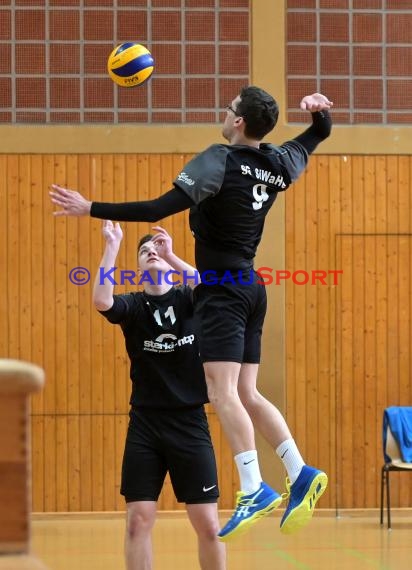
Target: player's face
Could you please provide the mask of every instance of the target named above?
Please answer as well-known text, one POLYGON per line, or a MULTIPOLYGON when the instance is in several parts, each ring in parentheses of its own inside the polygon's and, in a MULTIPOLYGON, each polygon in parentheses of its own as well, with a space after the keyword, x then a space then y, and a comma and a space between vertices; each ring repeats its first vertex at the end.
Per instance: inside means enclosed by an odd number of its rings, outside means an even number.
POLYGON ((240 96, 237 96, 226 108, 226 116, 223 125, 222 130, 222 134, 224 138, 230 142, 237 129, 242 121, 242 118, 236 114, 237 105, 241 102, 240 96))
POLYGON ((158 254, 155 244, 151 241, 146 241, 140 248, 138 254, 138 258, 139 268, 142 272, 145 271, 152 271, 152 270, 165 272, 171 269, 170 265, 162 258, 158 254))

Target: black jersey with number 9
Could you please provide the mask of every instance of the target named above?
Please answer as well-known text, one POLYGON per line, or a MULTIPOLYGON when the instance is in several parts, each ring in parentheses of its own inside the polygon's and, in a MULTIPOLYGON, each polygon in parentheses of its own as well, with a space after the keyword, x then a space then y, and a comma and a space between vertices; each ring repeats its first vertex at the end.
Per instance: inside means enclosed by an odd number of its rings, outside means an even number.
POLYGON ((279 147, 269 144, 261 144, 259 148, 242 145, 229 145, 217 144, 213 145, 192 159, 174 181, 174 185, 184 191, 193 201, 195 205, 190 209, 190 226, 196 241, 196 266, 200 272, 208 270, 228 270, 249 269, 253 264, 253 259, 261 239, 266 215, 276 199, 278 192, 286 190, 305 168, 308 160, 308 152, 298 141, 290 141, 279 147))

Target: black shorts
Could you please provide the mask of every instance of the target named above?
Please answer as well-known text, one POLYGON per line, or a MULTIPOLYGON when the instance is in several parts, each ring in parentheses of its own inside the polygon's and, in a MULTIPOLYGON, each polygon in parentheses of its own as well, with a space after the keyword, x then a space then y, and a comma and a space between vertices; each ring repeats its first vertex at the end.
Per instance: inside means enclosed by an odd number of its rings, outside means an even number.
POLYGON ((125 496, 127 502, 136 501, 157 501, 168 471, 177 501, 188 504, 215 503, 219 497, 216 463, 205 410, 202 406, 197 408, 173 410, 135 409, 131 410, 123 460, 121 488, 121 494, 125 496))
MULTIPOLYGON (((244 363, 259 363, 261 352, 261 340, 263 325, 266 313, 267 301, 265 286, 256 282, 261 279, 254 271, 252 275, 251 284, 229 283, 210 285, 203 283, 197 286, 194 291, 196 327, 200 351, 200 357, 203 362, 214 361, 220 361, 244 363)), ((249 273, 242 281, 248 283, 249 273)))

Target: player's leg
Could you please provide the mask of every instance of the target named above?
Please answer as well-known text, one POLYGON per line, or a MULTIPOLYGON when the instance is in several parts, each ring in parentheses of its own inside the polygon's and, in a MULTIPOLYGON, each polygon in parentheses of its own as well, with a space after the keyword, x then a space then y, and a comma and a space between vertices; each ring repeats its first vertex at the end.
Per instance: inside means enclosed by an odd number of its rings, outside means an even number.
POLYGON ((254 425, 274 449, 279 457, 283 462, 288 475, 288 491, 290 495, 289 503, 281 522, 281 530, 285 533, 290 533, 305 525, 311 518, 317 501, 326 489, 327 483, 327 477, 325 473, 305 464, 283 416, 275 406, 260 394, 257 387, 258 364, 260 357, 260 351, 262 327, 266 310, 266 294, 263 287, 257 294, 260 301, 256 303, 256 309, 249 321, 245 336, 244 362, 240 371, 238 388, 240 397, 252 420, 254 425))
POLYGON ((130 416, 122 467, 121 494, 125 496, 127 508, 127 519, 125 539, 125 554, 127 570, 152 570, 152 530, 156 515, 156 505, 164 480, 167 471, 165 459, 159 451, 154 430, 156 426, 156 417, 143 411, 133 412, 130 416))
POLYGON ((239 397, 237 389, 238 379, 243 354, 244 334, 245 325, 248 317, 248 297, 234 285, 211 285, 201 284, 195 290, 195 312, 200 352, 205 372, 209 399, 217 414, 234 455, 255 448, 255 443, 253 425, 239 397))
POLYGON ((254 430, 252 422, 240 399, 238 392, 238 379, 241 367, 240 363, 234 362, 204 362, 204 367, 208 391, 209 400, 217 414, 230 446, 234 455, 248 450, 255 449, 255 443, 254 430))
POLYGON ((127 570, 152 570, 153 566, 152 551, 152 530, 156 516, 156 501, 133 501, 127 503, 125 546, 125 550, 126 566, 127 570))
POLYGON ((203 570, 226 570, 226 562, 225 545, 218 539, 217 534, 220 528, 218 516, 217 503, 200 503, 198 504, 187 504, 186 506, 189 518, 198 538, 198 551, 200 567, 203 570))
POLYGON ((249 317, 250 307, 254 306, 255 291, 248 286, 236 287, 231 286, 225 287, 220 286, 209 290, 203 289, 196 302, 196 308, 201 325, 200 338, 201 357, 204 363, 209 399, 217 414, 232 450, 239 473, 241 491, 237 495, 235 511, 230 519, 218 534, 222 540, 228 540, 248 528, 260 518, 268 514, 281 503, 281 496, 262 481, 256 449, 253 424, 239 397, 238 390, 238 378, 243 357, 245 327, 249 317), (219 360, 219 356, 227 359, 219 360))
POLYGON ((285 533, 291 533, 307 524, 310 520, 317 502, 327 487, 327 475, 323 472, 310 466, 306 465, 292 436, 285 420, 280 411, 261 395, 256 388, 257 364, 242 364, 239 380, 239 392, 242 400, 252 419, 255 426, 258 430, 272 446, 283 463, 288 474, 288 481, 287 485, 290 496, 288 506, 281 521, 281 530, 285 533))
POLYGON ((219 496, 216 461, 205 410, 203 406, 197 408, 168 412, 167 425, 167 433, 162 434, 167 448, 167 460, 171 481, 177 500, 185 503, 190 520, 198 538, 198 547, 200 566, 203 570, 224 570, 226 566, 225 546, 218 540, 219 523, 217 509, 217 501, 219 496))

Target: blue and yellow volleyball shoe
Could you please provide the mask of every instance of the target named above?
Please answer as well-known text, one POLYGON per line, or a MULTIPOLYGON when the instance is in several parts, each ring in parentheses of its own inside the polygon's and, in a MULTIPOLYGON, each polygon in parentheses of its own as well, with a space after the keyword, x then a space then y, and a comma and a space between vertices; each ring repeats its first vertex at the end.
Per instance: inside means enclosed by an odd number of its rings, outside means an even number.
POLYGON ((233 515, 223 528, 219 531, 218 536, 221 541, 225 542, 241 534, 251 527, 256 522, 261 518, 267 516, 279 506, 283 500, 282 496, 268 486, 266 483, 262 482, 259 488, 256 492, 248 495, 241 491, 237 492, 236 505, 233 515))
POLYGON ((287 478, 286 485, 289 496, 289 502, 281 520, 280 527, 281 532, 285 534, 290 534, 298 530, 307 524, 311 520, 316 503, 326 489, 328 482, 328 477, 324 472, 309 466, 305 465, 299 475, 296 481, 291 485, 287 478))

